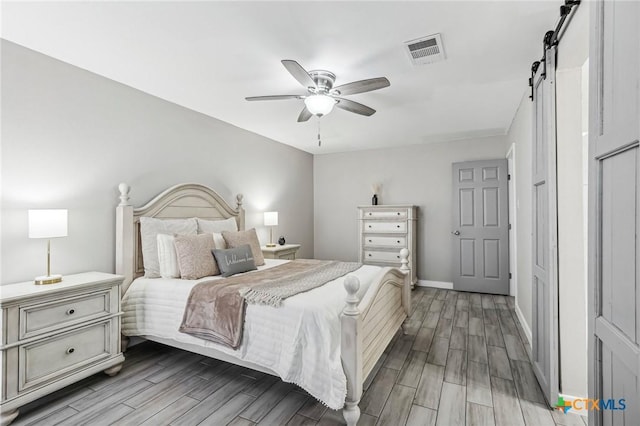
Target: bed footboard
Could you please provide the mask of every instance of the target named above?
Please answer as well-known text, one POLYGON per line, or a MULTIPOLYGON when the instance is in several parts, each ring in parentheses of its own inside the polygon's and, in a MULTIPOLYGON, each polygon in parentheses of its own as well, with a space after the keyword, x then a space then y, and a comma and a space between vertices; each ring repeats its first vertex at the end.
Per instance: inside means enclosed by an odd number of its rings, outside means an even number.
POLYGON ((371 371, 399 328, 410 314, 411 278, 408 262, 409 251, 403 248, 400 253, 402 266, 398 269, 388 267, 360 301, 356 295, 360 286, 358 278, 352 275, 346 276, 344 285, 347 292, 346 306, 343 312, 341 322, 342 329, 341 352, 343 366, 347 380, 347 395, 343 412, 347 425, 355 426, 360 416, 359 402, 362 395, 363 382, 371 371))

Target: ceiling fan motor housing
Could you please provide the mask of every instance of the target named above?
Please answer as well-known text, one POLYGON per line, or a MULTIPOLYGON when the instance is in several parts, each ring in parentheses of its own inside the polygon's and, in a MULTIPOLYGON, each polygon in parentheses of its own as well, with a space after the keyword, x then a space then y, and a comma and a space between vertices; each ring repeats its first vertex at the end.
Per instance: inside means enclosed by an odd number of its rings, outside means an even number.
POLYGON ((313 70, 308 72, 310 76, 316 84, 317 89, 313 90, 315 91, 309 90, 315 93, 326 93, 330 91, 333 87, 336 78, 335 74, 325 70, 313 70))

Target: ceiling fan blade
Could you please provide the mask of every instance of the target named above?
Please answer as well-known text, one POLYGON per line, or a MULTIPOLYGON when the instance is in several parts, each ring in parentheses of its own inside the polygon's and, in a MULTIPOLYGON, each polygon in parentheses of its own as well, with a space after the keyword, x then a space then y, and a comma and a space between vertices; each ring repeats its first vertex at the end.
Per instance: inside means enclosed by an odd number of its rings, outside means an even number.
POLYGON ((308 110, 306 106, 305 106, 301 112, 297 120, 299 122, 305 122, 309 120, 312 116, 312 113, 308 110))
POLYGON ((293 60, 281 60, 282 63, 292 76, 306 88, 310 87, 315 88, 316 84, 309 74, 300 64, 293 60))
POLYGON ((248 101, 253 101, 274 100, 278 100, 297 99, 301 99, 305 98, 301 95, 271 95, 267 96, 263 96, 247 97, 245 99, 248 101))
POLYGON ((376 78, 362 80, 344 84, 333 88, 333 90, 339 91, 339 95, 348 95, 362 93, 380 89, 390 86, 390 83, 388 79, 384 77, 376 78))
POLYGON ((341 98, 334 98, 338 101, 335 106, 344 110, 358 114, 366 116, 370 116, 374 114, 376 110, 362 104, 347 99, 341 98))

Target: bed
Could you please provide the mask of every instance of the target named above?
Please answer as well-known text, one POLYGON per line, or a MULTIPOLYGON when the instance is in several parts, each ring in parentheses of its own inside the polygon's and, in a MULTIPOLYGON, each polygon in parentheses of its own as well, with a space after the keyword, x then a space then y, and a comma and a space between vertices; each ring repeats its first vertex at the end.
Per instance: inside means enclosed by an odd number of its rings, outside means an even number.
MULTIPOLYGON (((140 217, 172 219, 197 217, 208 220, 236 219, 239 231, 245 229, 245 221, 242 195, 236 196, 236 206, 232 207, 212 189, 198 184, 181 184, 167 189, 143 206, 135 208, 129 202, 130 186, 119 184, 120 200, 116 210, 116 272, 125 277, 123 285, 123 344, 133 335, 281 377, 285 381, 295 383, 331 408, 342 408, 347 425, 356 425, 361 413, 358 406, 362 393, 363 382, 410 313, 410 274, 407 249, 401 252, 401 268, 384 268, 366 265, 343 277, 331 281, 322 286, 286 299, 281 307, 247 304, 242 343, 238 349, 233 349, 176 331, 191 287, 200 281, 144 277, 140 230, 140 217)), ((267 259, 262 269, 272 268, 285 261, 267 259)))

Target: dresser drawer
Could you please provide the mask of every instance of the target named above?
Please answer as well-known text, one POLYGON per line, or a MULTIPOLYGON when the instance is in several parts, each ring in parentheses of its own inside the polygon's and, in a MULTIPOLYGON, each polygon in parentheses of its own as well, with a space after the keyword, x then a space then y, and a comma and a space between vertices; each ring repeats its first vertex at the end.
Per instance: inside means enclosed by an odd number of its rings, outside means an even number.
POLYGON ((364 247, 372 246, 391 247, 405 248, 406 246, 407 240, 405 236, 390 237, 380 236, 376 236, 364 235, 364 247))
POLYGON ((39 304, 21 307, 20 310, 20 339, 22 339, 69 326, 75 324, 84 322, 101 317, 110 313, 110 294, 111 290, 104 290, 104 291, 81 295, 60 300, 51 301, 39 304))
POLYGON ((392 210, 388 210, 362 211, 365 219, 369 218, 376 219, 391 219, 389 218, 406 219, 407 217, 407 209, 394 209, 392 210))
POLYGON ((406 233, 407 227, 406 221, 400 222, 373 221, 364 221, 364 232, 367 233, 375 232, 392 233, 396 232, 399 233, 406 233))
POLYGON ((399 263, 401 258, 399 252, 388 251, 364 250, 364 262, 384 262, 399 263))
POLYGON ((52 380, 70 373, 87 365, 109 357, 110 353, 110 341, 112 321, 110 320, 72 331, 33 343, 21 346, 19 352, 20 364, 20 391, 52 380))

